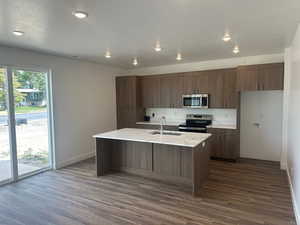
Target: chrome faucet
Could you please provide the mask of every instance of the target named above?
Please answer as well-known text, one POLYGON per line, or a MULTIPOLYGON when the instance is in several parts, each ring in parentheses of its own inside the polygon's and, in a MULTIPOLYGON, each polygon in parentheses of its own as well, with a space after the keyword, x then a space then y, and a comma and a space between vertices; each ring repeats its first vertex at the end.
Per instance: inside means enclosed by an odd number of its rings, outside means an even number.
POLYGON ((166 124, 166 117, 164 116, 163 115, 160 119, 160 134, 163 135, 163 127, 164 123, 163 125, 164 121, 166 124))

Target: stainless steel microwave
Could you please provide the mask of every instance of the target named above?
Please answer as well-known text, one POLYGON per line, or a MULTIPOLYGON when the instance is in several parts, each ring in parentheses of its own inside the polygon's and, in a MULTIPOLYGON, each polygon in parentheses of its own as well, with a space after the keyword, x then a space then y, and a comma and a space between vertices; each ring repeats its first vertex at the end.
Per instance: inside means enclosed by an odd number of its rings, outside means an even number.
POLYGON ((182 106, 185 108, 208 108, 209 104, 209 95, 207 94, 194 94, 192 95, 183 95, 182 98, 182 106))

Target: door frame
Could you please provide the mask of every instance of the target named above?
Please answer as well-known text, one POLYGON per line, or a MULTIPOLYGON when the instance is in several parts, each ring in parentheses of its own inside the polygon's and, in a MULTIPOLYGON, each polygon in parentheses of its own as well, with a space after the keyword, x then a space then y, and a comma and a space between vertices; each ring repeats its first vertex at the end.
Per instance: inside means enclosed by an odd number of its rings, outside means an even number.
POLYGON ((46 69, 39 67, 16 66, 12 65, 0 65, 0 67, 6 69, 6 82, 7 94, 6 99, 8 107, 8 120, 9 138, 10 148, 11 174, 11 178, 0 182, 0 185, 15 182, 22 179, 54 168, 55 162, 55 151, 54 128, 53 105, 52 82, 52 74, 50 69, 46 69), (37 170, 29 173, 24 174, 20 176, 18 174, 17 146, 16 141, 15 118, 15 112, 13 86, 13 77, 12 70, 20 70, 38 72, 42 72, 46 74, 46 82, 47 104, 47 109, 48 131, 48 150, 49 166, 37 170))

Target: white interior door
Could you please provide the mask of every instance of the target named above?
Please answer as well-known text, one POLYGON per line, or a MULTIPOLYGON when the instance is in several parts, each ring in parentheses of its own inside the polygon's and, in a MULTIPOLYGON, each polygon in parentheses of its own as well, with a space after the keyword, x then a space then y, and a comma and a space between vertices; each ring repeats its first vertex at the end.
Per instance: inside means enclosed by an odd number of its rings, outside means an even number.
POLYGON ((276 161, 280 161, 280 157, 282 148, 282 115, 283 93, 282 91, 259 91, 255 92, 243 92, 241 95, 241 140, 240 145, 241 157, 247 158, 276 161))

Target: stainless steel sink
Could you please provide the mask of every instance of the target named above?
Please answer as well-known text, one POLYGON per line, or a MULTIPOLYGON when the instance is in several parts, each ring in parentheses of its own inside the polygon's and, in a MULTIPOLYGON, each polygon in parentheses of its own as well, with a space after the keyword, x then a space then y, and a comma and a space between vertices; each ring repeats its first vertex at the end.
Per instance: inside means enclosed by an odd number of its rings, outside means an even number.
MULTIPOLYGON (((182 134, 177 132, 163 131, 162 135, 168 135, 179 136, 182 134)), ((159 131, 152 131, 151 134, 154 135, 159 135, 162 133, 159 131)))

